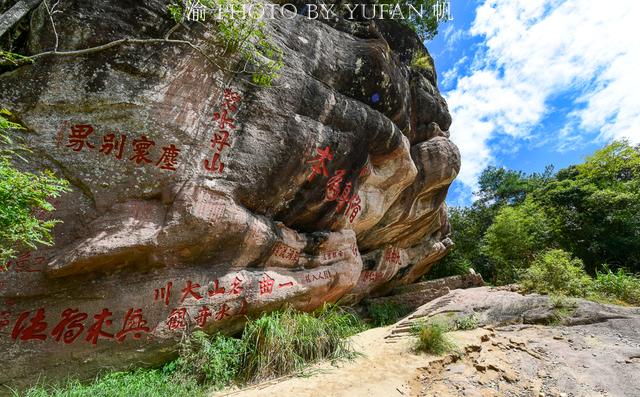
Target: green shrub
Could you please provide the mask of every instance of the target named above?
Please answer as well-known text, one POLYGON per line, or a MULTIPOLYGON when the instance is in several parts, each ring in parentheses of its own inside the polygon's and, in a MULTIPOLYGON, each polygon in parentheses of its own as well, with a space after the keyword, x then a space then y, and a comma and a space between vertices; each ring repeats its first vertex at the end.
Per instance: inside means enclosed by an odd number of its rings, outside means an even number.
POLYGON ((601 297, 607 298, 610 300, 619 300, 632 305, 640 305, 640 277, 627 272, 623 269, 619 269, 614 273, 606 266, 604 272, 597 272, 593 287, 594 292, 601 297))
POLYGON ((11 158, 15 156, 20 157, 19 152, 28 150, 23 146, 15 143, 10 136, 10 130, 23 129, 20 125, 9 121, 3 115, 12 115, 5 109, 0 109, 0 266, 4 266, 5 262, 13 257, 21 250, 28 248, 35 249, 37 244, 51 245, 53 241, 50 230, 60 221, 52 220, 43 220, 36 216, 39 211, 51 212, 55 209, 46 199, 58 197, 62 193, 68 190, 68 184, 66 180, 56 178, 50 171, 46 170, 38 174, 20 171, 13 166, 11 158))
POLYGON ((196 379, 199 383, 209 385, 216 389, 221 389, 233 383, 239 372, 243 351, 243 340, 218 334, 212 337, 201 331, 196 331, 183 342, 180 348, 180 356, 174 363, 175 370, 182 374, 196 379))
POLYGON ((439 355, 455 349, 455 345, 445 335, 448 329, 444 324, 437 322, 419 322, 412 327, 412 332, 417 338, 415 349, 420 352, 425 352, 431 354, 437 354, 439 355))
POLYGON ((368 306, 367 310, 373 326, 377 327, 384 326, 396 323, 400 319, 408 314, 410 311, 406 306, 392 302, 385 302, 383 303, 373 303, 368 306))
POLYGON ((114 372, 99 377, 92 383, 84 384, 77 380, 70 380, 60 385, 50 386, 40 385, 27 390, 21 394, 14 392, 14 396, 33 397, 147 397, 204 396, 206 391, 190 378, 183 379, 160 369, 139 369, 131 372, 114 372))
POLYGON ((469 274, 472 264, 468 259, 461 255, 454 246, 453 252, 449 253, 445 259, 439 261, 430 268, 423 278, 425 281, 438 279, 452 276, 465 275, 469 274))
POLYGON ((470 330, 478 328, 478 320, 476 314, 469 314, 471 315, 460 316, 455 319, 453 326, 453 330, 470 330))
POLYGON ((523 275, 521 284, 524 290, 530 292, 536 292, 544 294, 559 294, 580 297, 585 297, 589 292, 593 284, 592 279, 585 272, 581 260, 572 258, 570 254, 562 250, 556 249, 551 249, 544 252, 537 256, 530 267, 523 275))

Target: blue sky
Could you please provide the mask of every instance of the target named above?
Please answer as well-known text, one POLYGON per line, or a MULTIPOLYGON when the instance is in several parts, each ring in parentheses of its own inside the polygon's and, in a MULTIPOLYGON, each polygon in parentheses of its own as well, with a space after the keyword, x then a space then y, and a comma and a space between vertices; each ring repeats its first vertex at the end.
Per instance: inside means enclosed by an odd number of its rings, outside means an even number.
POLYGON ((613 139, 627 138, 640 144, 640 69, 640 40, 638 36, 640 20, 640 0, 451 0, 452 21, 442 24, 438 36, 426 44, 435 61, 441 92, 447 100, 453 119, 451 138, 461 149, 463 166, 447 200, 450 205, 468 205, 472 201, 479 173, 489 164, 529 172, 541 172, 547 164, 552 164, 558 169, 580 162, 589 154, 613 139))

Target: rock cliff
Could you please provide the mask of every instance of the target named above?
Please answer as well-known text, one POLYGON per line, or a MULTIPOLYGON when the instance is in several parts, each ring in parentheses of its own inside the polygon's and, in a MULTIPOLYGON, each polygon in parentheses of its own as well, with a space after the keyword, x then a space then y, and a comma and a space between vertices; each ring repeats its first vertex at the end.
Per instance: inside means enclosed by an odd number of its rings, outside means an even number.
POLYGON ((273 88, 256 87, 245 76, 227 71, 234 58, 222 57, 205 23, 186 23, 172 33, 172 42, 160 40, 174 26, 163 0, 92 2, 70 0, 59 3, 54 32, 43 3, 29 14, 24 51, 28 55, 51 50, 56 44, 60 52, 99 46, 126 38, 135 39, 77 54, 51 54, 0 74, 0 101, 26 129, 24 137, 33 151, 21 167, 36 171, 48 168, 71 182, 72 190, 54 202, 56 212, 46 215, 63 221, 55 227, 55 245, 20 254, 0 275, 0 350, 6 365, 0 376, 0 383, 21 386, 37 381, 38 377, 91 376, 101 369, 157 364, 171 356, 183 333, 200 327, 208 332, 234 332, 248 317, 289 304, 308 311, 328 302, 352 303, 416 281, 451 247, 444 197, 460 166, 459 152, 447 136, 451 120, 432 68, 412 66, 412 56, 426 50, 413 32, 391 21, 313 21, 293 14, 266 21, 269 34, 284 52, 284 67, 273 88))

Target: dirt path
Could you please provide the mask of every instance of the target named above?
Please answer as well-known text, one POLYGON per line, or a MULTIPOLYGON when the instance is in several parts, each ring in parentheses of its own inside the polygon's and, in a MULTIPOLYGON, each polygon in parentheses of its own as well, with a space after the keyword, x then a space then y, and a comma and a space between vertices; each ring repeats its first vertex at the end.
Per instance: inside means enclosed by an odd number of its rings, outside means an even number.
MULTIPOLYGON (((240 397, 263 396, 294 397, 309 396, 360 396, 373 397, 416 396, 422 387, 419 378, 425 367, 443 358, 424 354, 416 354, 412 351, 413 337, 406 335, 393 340, 385 339, 390 334, 392 327, 371 329, 352 338, 355 349, 363 355, 350 361, 340 362, 336 367, 327 363, 311 368, 311 377, 297 377, 268 382, 238 392, 213 394, 217 396, 227 395, 240 397)), ((459 346, 477 345, 482 335, 488 333, 485 329, 456 335, 455 339, 459 346)))

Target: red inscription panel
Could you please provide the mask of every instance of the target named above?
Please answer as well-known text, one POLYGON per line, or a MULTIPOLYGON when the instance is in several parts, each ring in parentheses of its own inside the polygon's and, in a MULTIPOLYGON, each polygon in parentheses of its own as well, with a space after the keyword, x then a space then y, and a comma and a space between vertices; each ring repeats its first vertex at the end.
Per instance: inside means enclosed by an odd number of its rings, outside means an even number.
POLYGON ((13 271, 16 273, 26 273, 41 272, 47 261, 46 257, 41 255, 37 255, 37 251, 33 252, 20 253, 15 259, 10 260, 3 265, 0 265, 0 273, 4 272, 13 271))
POLYGON ((385 251, 384 261, 389 264, 399 264, 401 259, 400 254, 400 250, 397 248, 390 248, 385 251))
POLYGON ((172 282, 168 282, 166 286, 161 288, 157 289, 154 290, 154 301, 163 301, 167 306, 169 305, 169 301, 173 284, 172 282))
MULTIPOLYGON (((344 183, 347 173, 345 169, 337 169, 328 180, 325 189, 325 200, 330 202, 337 201, 336 210, 336 214, 341 214, 348 218, 349 222, 353 223, 355 219, 361 211, 361 200, 358 194, 353 192, 354 188, 351 181, 344 183)), ((335 158, 328 145, 324 149, 316 148, 317 156, 306 162, 312 164, 311 173, 307 179, 310 183, 318 176, 329 177, 329 172, 326 164, 335 158)), ((362 170, 360 170, 358 176, 363 176, 362 170)))
POLYGON ((384 276, 383 272, 377 271, 363 271, 361 275, 362 281, 372 283, 383 279, 384 276))
POLYGON ((326 166, 326 162, 333 160, 334 157, 329 146, 328 146, 323 149, 317 148, 316 150, 317 156, 311 160, 306 162, 312 164, 311 171, 313 172, 309 175, 308 180, 310 182, 314 180, 317 175, 321 175, 327 177, 329 174, 326 166))
POLYGON ((229 138, 234 130, 238 128, 234 117, 237 112, 242 99, 239 93, 235 92, 230 89, 225 89, 223 95, 223 103, 220 109, 213 114, 213 120, 216 124, 210 141, 213 152, 209 158, 204 159, 203 164, 203 168, 210 173, 222 174, 225 168, 225 164, 222 160, 223 151, 230 146, 229 138))
MULTIPOLYGON (((107 308, 103 308, 101 312, 94 315, 92 324, 88 326, 89 315, 77 309, 69 308, 64 310, 56 321, 55 316, 46 315, 45 308, 40 308, 33 312, 23 312, 17 318, 12 329, 11 338, 16 341, 44 341, 49 337, 56 342, 71 344, 79 340, 82 333, 86 330, 85 341, 91 344, 96 345, 100 339, 115 340, 122 343, 130 334, 132 339, 140 339, 142 335, 151 332, 143 315, 141 308, 130 308, 124 315, 121 328, 115 335, 111 332, 113 327, 113 313, 107 308), (54 320, 52 328, 48 331, 49 324, 46 319, 54 320)), ((0 315, 0 329, 9 325, 11 318, 11 311, 2 311, 0 315)))
POLYGON ((265 273, 259 281, 259 287, 260 295, 266 294, 270 294, 273 292, 273 288, 275 284, 275 280, 266 273, 265 273))
POLYGON ((118 161, 126 159, 138 165, 154 165, 161 170, 175 171, 178 164, 178 158, 181 151, 174 143, 156 150, 156 142, 150 139, 145 135, 130 139, 126 134, 120 133, 119 128, 99 137, 95 133, 95 127, 90 124, 76 124, 69 126, 70 122, 65 122, 57 133, 56 142, 59 147, 65 136, 64 130, 70 130, 65 146, 76 152, 91 151, 95 153, 96 145, 92 142, 99 142, 97 153, 107 156, 112 156, 118 161), (130 140, 130 156, 125 154, 127 149, 130 140), (157 150, 162 151, 159 155, 157 150))
POLYGON ((322 260, 329 260, 342 258, 345 256, 343 251, 341 250, 337 251, 326 252, 322 254, 322 260))
POLYGON ((184 300, 188 297, 195 298, 193 299, 198 300, 202 299, 202 295, 196 291, 200 288, 200 284, 194 283, 193 284, 191 280, 188 280, 185 287, 182 291, 182 297, 180 302, 184 302, 184 300))
POLYGON ((283 243, 278 242, 273 250, 273 256, 284 259, 292 263, 297 263, 300 257, 300 250, 290 247, 283 243))

